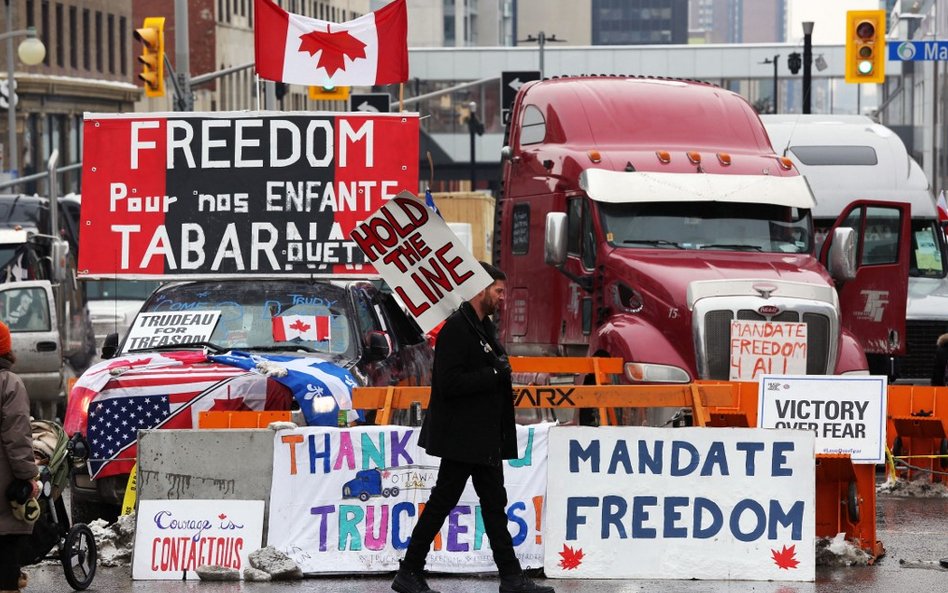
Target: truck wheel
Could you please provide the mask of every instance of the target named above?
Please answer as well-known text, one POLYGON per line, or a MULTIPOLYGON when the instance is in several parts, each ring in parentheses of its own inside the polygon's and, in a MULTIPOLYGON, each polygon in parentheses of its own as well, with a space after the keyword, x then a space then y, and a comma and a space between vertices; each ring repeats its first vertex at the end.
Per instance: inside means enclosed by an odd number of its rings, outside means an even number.
POLYGON ((849 483, 847 498, 847 508, 849 521, 854 524, 860 523, 860 514, 858 490, 857 483, 853 481, 849 483))
POLYGON ((903 453, 903 442, 901 436, 896 436, 894 440, 893 445, 891 452, 894 457, 900 457, 903 453))
POLYGON ((384 488, 382 491, 382 496, 386 498, 388 498, 391 494, 391 490, 388 488, 384 488))
POLYGON ((119 506, 100 501, 79 493, 75 489, 70 489, 70 524, 75 525, 81 523, 88 524, 97 519, 103 519, 110 524, 115 522, 119 515, 120 510, 119 506))
POLYGON ((398 495, 400 491, 398 487, 396 486, 397 487, 392 487, 390 492, 390 496, 394 497, 398 496, 398 495))
POLYGON ((364 491, 359 494, 359 497, 358 497, 360 501, 365 502, 370 498, 370 495, 366 492, 364 491))
POLYGON ((939 460, 941 469, 948 469, 948 439, 942 437, 940 444, 939 452, 942 457, 939 460))

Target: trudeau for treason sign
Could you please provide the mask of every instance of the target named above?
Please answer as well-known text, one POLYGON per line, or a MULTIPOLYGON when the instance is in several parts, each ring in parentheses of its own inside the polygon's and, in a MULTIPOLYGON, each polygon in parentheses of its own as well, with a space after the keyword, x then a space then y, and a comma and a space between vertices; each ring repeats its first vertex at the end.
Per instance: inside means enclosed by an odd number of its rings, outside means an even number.
POLYGON ((134 277, 268 274, 301 275, 374 272, 350 235, 354 227, 400 191, 418 187, 418 114, 224 113, 122 114, 85 114, 83 190, 81 217, 80 275, 134 277))

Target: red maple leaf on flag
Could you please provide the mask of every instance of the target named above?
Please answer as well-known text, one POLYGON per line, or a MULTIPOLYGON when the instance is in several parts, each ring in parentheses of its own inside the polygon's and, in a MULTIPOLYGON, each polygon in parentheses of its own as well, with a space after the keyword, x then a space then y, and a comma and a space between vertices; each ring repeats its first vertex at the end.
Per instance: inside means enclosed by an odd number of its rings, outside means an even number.
POLYGON ((327 31, 313 31, 300 36, 301 43, 299 48, 300 52, 306 51, 312 56, 321 51, 315 67, 324 68, 330 77, 340 70, 345 70, 345 57, 352 59, 366 58, 365 50, 366 44, 354 37, 346 30, 330 32, 327 25, 327 31))
POLYGON ((788 548, 785 544, 780 551, 773 549, 771 550, 773 559, 776 565, 781 569, 788 570, 792 568, 797 568, 799 562, 795 557, 795 545, 788 548))
POLYGON ((572 548, 564 544, 563 549, 559 554, 561 558, 559 565, 562 569, 570 570, 578 568, 582 561, 584 554, 581 548, 575 550, 572 548))
POLYGON ((301 333, 305 333, 309 330, 311 326, 305 323, 302 320, 298 319, 288 327, 301 333))

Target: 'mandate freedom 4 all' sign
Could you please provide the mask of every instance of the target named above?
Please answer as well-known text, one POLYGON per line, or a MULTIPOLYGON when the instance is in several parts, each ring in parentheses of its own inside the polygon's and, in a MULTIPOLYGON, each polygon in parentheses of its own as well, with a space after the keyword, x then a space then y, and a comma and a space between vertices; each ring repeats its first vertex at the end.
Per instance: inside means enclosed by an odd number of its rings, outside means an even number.
POLYGON ((418 114, 222 113, 118 114, 86 114, 84 125, 83 203, 81 213, 80 275, 134 277, 268 274, 301 275, 373 272, 349 233, 396 193, 418 187, 418 114))

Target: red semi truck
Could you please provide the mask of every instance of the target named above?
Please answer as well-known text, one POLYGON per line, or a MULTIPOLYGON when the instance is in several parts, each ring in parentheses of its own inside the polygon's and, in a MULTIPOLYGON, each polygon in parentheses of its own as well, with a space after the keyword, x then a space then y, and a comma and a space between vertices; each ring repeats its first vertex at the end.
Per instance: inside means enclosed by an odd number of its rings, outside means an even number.
MULTIPOLYGON (((906 204, 861 201, 850 204, 835 223, 819 253, 814 252, 811 191, 790 160, 775 154, 759 117, 741 96, 713 85, 694 81, 635 77, 585 76, 536 81, 523 86, 514 101, 503 154, 503 195, 498 206, 496 260, 509 277, 501 334, 512 355, 618 356, 626 361, 622 380, 633 383, 685 383, 694 380, 752 380, 763 374, 867 374, 866 352, 896 352, 903 349, 910 213, 906 204)), ((674 411, 660 410, 647 420, 664 424, 674 411)))

